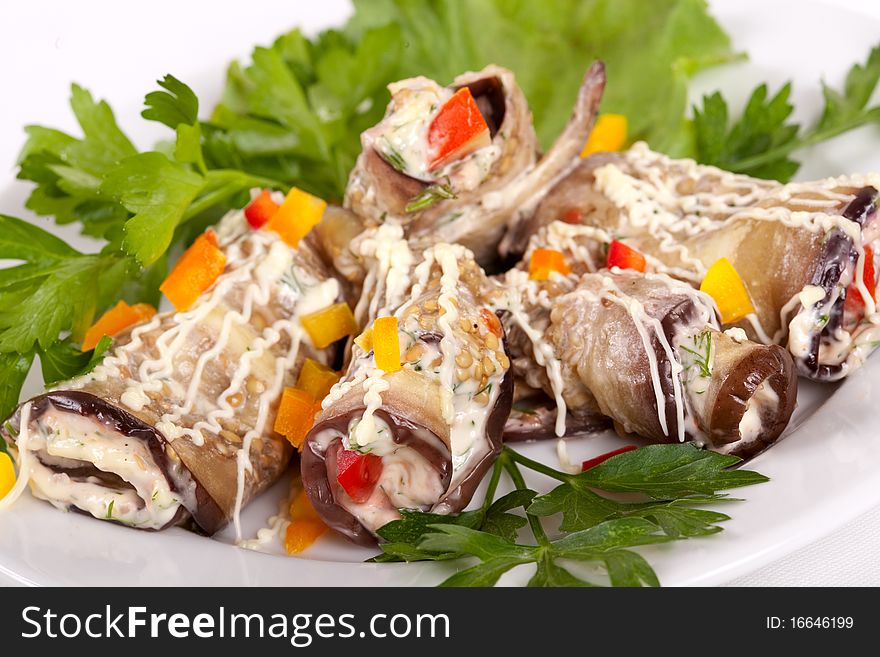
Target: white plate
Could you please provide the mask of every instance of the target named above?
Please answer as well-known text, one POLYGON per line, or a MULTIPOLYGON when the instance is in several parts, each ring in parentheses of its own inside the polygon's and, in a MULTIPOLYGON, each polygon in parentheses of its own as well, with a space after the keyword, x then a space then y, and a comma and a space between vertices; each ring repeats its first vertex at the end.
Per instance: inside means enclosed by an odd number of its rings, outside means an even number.
MULTIPOLYGON (((86 16, 82 5, 59 2, 31 2, 5 8, 0 27, 0 84, 5 92, 0 108, 0 166, 10 168, 22 141, 20 126, 34 122, 74 130, 66 105, 67 83, 75 79, 114 104, 122 125, 142 145, 148 145, 160 133, 144 130, 136 101, 167 71, 192 83, 207 109, 218 98, 225 62, 293 24, 312 30, 339 23, 347 10, 345 2, 287 4, 260 0, 226 4, 209 15, 194 4, 163 0, 141 10, 127 4, 100 5, 100 15, 86 16)), ((840 386, 802 385, 798 409, 786 439, 749 465, 772 478, 770 483, 737 491, 747 501, 723 507, 733 517, 722 534, 643 550, 665 585, 715 584, 728 581, 823 536, 880 502, 880 437, 872 420, 872 403, 880 393, 880 355, 840 386)), ((65 514, 27 496, 0 517, 0 583, 72 585, 433 585, 449 572, 450 564, 362 564, 372 553, 331 536, 322 539, 301 559, 249 552, 176 529, 161 533, 139 532, 73 514, 65 514)), ((693 86, 692 97, 719 87, 739 105, 757 82, 768 81, 773 88, 790 78, 795 82, 794 100, 806 120, 820 111, 818 80, 823 76, 836 85, 853 62, 862 60, 880 32, 880 20, 821 2, 713 1, 715 15, 752 60, 702 75, 693 86)), ((801 171, 801 179, 880 169, 876 132, 870 136, 863 130, 798 156, 810 160, 801 171)), ((244 520, 248 531, 255 532, 275 510, 283 483, 247 509, 244 520)), ((28 186, 10 180, 0 188, 0 212, 21 216, 28 186)), ((600 453, 620 443, 608 434, 570 442, 572 460, 600 453)), ((528 456, 556 463, 552 442, 521 447, 528 456)), ((522 583, 529 574, 527 566, 506 575, 502 583, 522 583)), ((58 233, 87 249, 89 244, 67 229, 58 233)), ((549 481, 528 477, 537 489, 546 491, 549 481)), ((26 392, 35 394, 39 383, 31 381, 26 392)))

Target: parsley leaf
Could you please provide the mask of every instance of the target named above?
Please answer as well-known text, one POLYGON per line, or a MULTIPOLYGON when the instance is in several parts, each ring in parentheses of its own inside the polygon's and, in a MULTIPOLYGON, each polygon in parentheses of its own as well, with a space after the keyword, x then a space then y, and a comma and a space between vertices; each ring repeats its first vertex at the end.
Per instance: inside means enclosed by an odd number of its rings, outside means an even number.
MULTIPOLYGON (((0 416, 5 419, 13 412, 17 405, 21 388, 32 364, 34 352, 31 350, 24 353, 9 352, 0 354, 0 416)), ((3 451, 1 446, 0 451, 3 451)))
POLYGON ((741 117, 729 126, 727 103, 718 92, 703 98, 702 108, 694 107, 694 122, 696 158, 701 162, 762 178, 790 181, 801 165, 789 157, 793 152, 822 142, 863 125, 880 122, 880 106, 867 107, 880 79, 880 46, 871 49, 865 64, 855 64, 847 74, 842 91, 838 91, 822 81, 824 108, 819 121, 804 130, 790 119, 793 108, 789 100, 791 84, 786 84, 769 99, 767 86, 762 84, 754 90, 741 117))
POLYGON ((124 223, 123 249, 144 265, 153 264, 170 246, 175 229, 182 220, 187 209, 202 189, 204 182, 202 176, 170 160, 158 151, 139 154, 126 159, 108 173, 101 184, 101 192, 116 200, 134 215, 124 223))
POLYGON ((698 449, 691 444, 651 446, 620 454, 577 476, 560 472, 505 447, 495 464, 483 507, 450 517, 404 510, 402 518, 379 529, 379 536, 391 542, 380 545, 383 552, 374 561, 475 559, 479 562, 452 575, 440 586, 493 586, 507 572, 521 565, 534 563, 536 569, 529 586, 594 586, 570 570, 574 562, 588 562, 601 566, 613 586, 659 586, 658 578, 645 559, 630 548, 710 535, 722 531, 718 524, 730 518, 725 514, 694 506, 734 500, 717 491, 767 481, 757 473, 728 469, 740 459, 698 449), (517 466, 523 466, 563 482, 552 492, 539 496, 527 488, 517 466), (538 516, 562 515, 561 536, 552 540, 547 536, 538 516), (507 471, 517 489, 492 503, 500 472, 507 471), (647 502, 622 502, 599 495, 593 489, 642 494, 647 502), (529 524, 535 540, 534 545, 520 542, 520 530, 529 524), (518 507, 525 511, 525 516, 508 512, 518 507))
POLYGON ((39 350, 41 367, 44 383, 50 385, 84 374, 92 370, 101 360, 113 342, 109 336, 103 336, 93 350, 82 352, 69 338, 55 343, 48 348, 39 350))

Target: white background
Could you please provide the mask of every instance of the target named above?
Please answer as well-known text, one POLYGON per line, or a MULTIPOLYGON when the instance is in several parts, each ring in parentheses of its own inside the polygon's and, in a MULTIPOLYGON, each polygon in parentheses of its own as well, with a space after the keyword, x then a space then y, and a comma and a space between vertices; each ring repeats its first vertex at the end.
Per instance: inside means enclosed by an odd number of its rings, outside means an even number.
MULTIPOLYGON (((223 82, 226 60, 245 58, 255 44, 268 44, 275 36, 296 23, 309 33, 340 22, 349 9, 344 0, 300 1, 262 0, 202 2, 202 12, 185 11, 186 19, 177 18, 181 1, 154 0, 150 3, 44 0, 0 4, 0 212, 21 216, 29 186, 13 181, 16 155, 24 141, 22 126, 29 123, 42 123, 75 132, 73 116, 65 110, 71 81, 76 81, 111 103, 121 124, 140 146, 147 146, 162 133, 159 125, 145 131, 139 115, 142 93, 153 88, 155 80, 169 71, 191 84, 203 102, 203 115, 213 106, 223 82)), ((875 509, 833 534, 733 583, 751 585, 880 585, 880 509, 875 509)), ((783 29, 795 3, 766 0, 762 5, 764 37, 759 48, 750 47, 749 85, 765 79, 773 86, 785 81, 788 69, 762 69, 764 57, 771 54, 797 68, 802 54, 795 50, 784 53, 774 52, 773 29, 783 29)), ((732 98, 742 95, 743 66, 703 75, 694 86, 693 95, 719 87, 729 91, 732 98)), ((801 172, 806 176, 846 171, 846 161, 838 161, 836 148, 823 147, 811 155, 811 163, 801 172)), ((839 55, 842 48, 847 56, 833 59, 847 63, 862 59, 868 50, 863 38, 850 41, 838 34, 831 42, 839 55)), ((823 4, 854 10, 880 18, 880 4, 871 0, 825 0, 823 4)), ((736 0, 725 0, 711 3, 738 46, 741 25, 724 21, 736 0)), ((875 127, 843 139, 875 139, 880 147, 880 134, 875 127)), ((815 72, 838 84, 845 66, 815 72)), ((815 93, 815 88, 795 90, 795 101, 815 93)), ((805 49, 832 47, 820 41, 802 44, 805 49)))

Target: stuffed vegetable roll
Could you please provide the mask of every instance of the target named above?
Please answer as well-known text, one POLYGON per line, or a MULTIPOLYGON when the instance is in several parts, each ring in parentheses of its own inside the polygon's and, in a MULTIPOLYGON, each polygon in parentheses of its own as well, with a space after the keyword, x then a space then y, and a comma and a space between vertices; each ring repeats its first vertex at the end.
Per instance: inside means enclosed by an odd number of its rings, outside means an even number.
POLYGON ((559 219, 581 223, 610 238, 623 240, 646 256, 649 270, 663 272, 701 286, 711 266, 723 257, 730 262, 746 288, 753 312, 728 321, 762 343, 788 345, 800 374, 821 381, 841 379, 861 363, 877 342, 874 255, 880 230, 876 215, 877 175, 851 176, 812 182, 781 185, 654 154, 640 143, 626 153, 591 156, 547 194, 528 230, 538 230, 559 219))
POLYGON ((379 316, 355 342, 354 356, 347 373, 324 400, 323 408, 305 441, 301 463, 303 484, 315 508, 327 524, 356 542, 374 543, 376 529, 399 517, 399 509, 416 509, 447 513, 463 510, 500 449, 503 426, 510 410, 513 385, 501 322, 485 303, 489 282, 469 251, 460 245, 438 244, 425 251, 414 270, 412 288, 407 299, 390 315, 379 316))
POLYGON ((796 379, 791 359, 783 348, 750 342, 742 331, 721 332, 711 299, 686 284, 661 274, 644 274, 618 270, 582 274, 553 274, 545 280, 532 280, 523 268, 508 271, 497 306, 507 308, 506 320, 514 371, 534 387, 540 387, 558 402, 556 436, 566 435, 565 415, 572 414, 582 422, 598 415, 610 418, 621 435, 631 433, 659 442, 698 440, 717 450, 750 457, 776 440, 789 421, 796 399, 796 379))
POLYGON ((114 338, 113 346, 95 369, 23 404, 5 426, 6 435, 16 444, 22 481, 28 481, 33 494, 57 506, 139 528, 157 530, 191 519, 200 530, 211 535, 234 519, 238 531, 238 513, 252 498, 275 481, 287 465, 291 454, 290 444, 271 430, 283 386, 294 384, 299 367, 307 356, 325 363, 328 355, 313 345, 299 318, 335 303, 340 289, 306 241, 293 249, 272 231, 249 229, 240 211, 227 216, 218 228, 220 249, 225 257, 225 270, 186 312, 164 312, 114 338))
POLYGON ((350 177, 346 193, 346 206, 372 226, 389 220, 404 225, 408 237, 419 240, 461 243, 473 251, 481 265, 497 259, 498 244, 508 223, 518 214, 532 212, 542 194, 575 165, 592 126, 605 80, 603 64, 595 63, 587 72, 570 123, 548 152, 538 161, 538 147, 527 103, 511 72, 496 66, 459 76, 448 88, 421 77, 391 84, 392 99, 384 120, 362 134, 363 151, 350 177))

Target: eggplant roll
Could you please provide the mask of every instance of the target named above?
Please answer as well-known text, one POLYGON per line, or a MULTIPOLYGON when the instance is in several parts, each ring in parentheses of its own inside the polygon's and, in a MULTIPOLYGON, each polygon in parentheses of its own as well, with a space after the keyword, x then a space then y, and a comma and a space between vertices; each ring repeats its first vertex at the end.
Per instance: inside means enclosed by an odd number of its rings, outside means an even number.
MULTIPOLYGON (((547 194, 536 212, 531 229, 547 230, 555 219, 574 219, 594 230, 593 238, 602 240, 601 235, 624 239, 647 256, 650 270, 664 272, 699 286, 708 268, 722 256, 730 260, 748 289, 755 311, 737 324, 755 341, 788 346, 800 374, 819 381, 839 380, 861 364, 877 343, 879 318, 872 293, 876 282, 874 262, 880 231, 875 205, 880 176, 867 175, 781 185, 657 155, 640 143, 624 154, 602 154, 585 159, 576 170, 547 194)), ((586 247, 595 258, 597 248, 586 247)))
MULTIPOLYGON (((795 406, 797 382, 791 357, 783 348, 750 342, 741 330, 720 331, 711 300, 685 283, 665 275, 618 271, 554 277, 547 281, 529 281, 526 272, 518 269, 508 272, 504 304, 510 311, 506 318, 514 369, 557 400, 560 416, 572 412, 589 417, 599 413, 611 419, 620 434, 635 434, 657 442, 696 440, 716 450, 749 457, 773 443, 785 428, 795 406)), ((557 421, 556 435, 565 435, 565 422, 557 421)))
POLYGON ((395 310, 401 359, 400 370, 386 372, 379 368, 369 337, 377 332, 373 327, 355 342, 353 361, 343 379, 332 389, 304 445, 301 461, 303 485, 317 511, 327 524, 356 542, 373 543, 378 528, 399 517, 399 509, 417 509, 449 514, 463 509, 500 450, 503 426, 510 411, 513 384, 500 321, 484 301, 490 283, 467 249, 459 245, 439 244, 425 251, 415 269, 409 298, 395 310), (363 468, 361 480, 351 481, 352 468, 363 468))
POLYGON ((423 77, 393 83, 389 88, 393 96, 384 120, 362 134, 362 152, 348 182, 345 205, 371 225, 394 220, 405 227, 407 236, 428 245, 432 242, 457 242, 472 250, 480 264, 492 263, 498 256, 498 245, 508 225, 518 215, 531 213, 543 193, 573 167, 593 125, 605 80, 604 67, 598 61, 587 71, 570 123, 548 152, 538 161, 538 146, 527 103, 511 72, 493 65, 479 72, 463 74, 447 88, 423 77), (468 89, 486 126, 450 153, 444 150, 443 130, 445 109, 455 94, 463 88, 468 89))
POLYGON ((326 354, 313 347, 298 318, 335 302, 339 295, 339 283, 328 276, 319 259, 304 241, 294 250, 269 230, 251 231, 240 212, 227 216, 219 226, 220 244, 227 258, 226 270, 187 312, 164 312, 114 338, 113 347, 93 371, 23 404, 5 426, 9 436, 17 445, 20 466, 34 494, 56 506, 139 528, 157 530, 192 519, 203 532, 213 534, 237 516, 246 503, 276 480, 288 464, 292 452, 287 441, 272 430, 282 388, 294 384, 301 363, 307 356, 326 363, 326 354))

